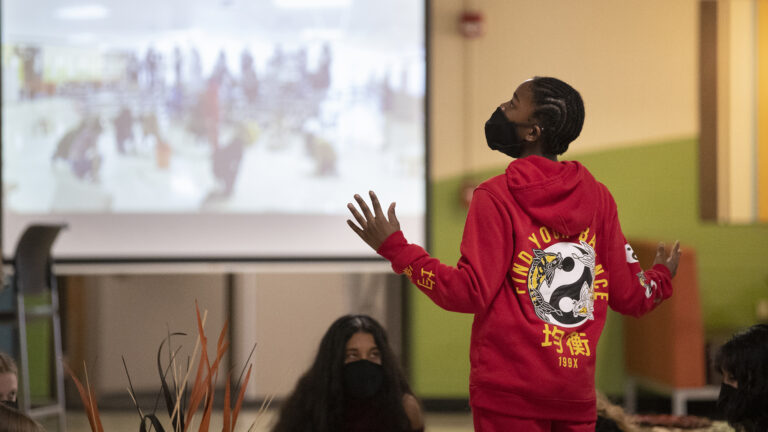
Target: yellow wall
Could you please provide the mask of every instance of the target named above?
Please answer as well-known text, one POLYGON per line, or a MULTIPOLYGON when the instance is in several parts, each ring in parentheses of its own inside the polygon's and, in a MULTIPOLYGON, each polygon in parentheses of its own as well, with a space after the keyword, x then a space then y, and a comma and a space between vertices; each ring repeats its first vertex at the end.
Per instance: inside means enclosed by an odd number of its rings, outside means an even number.
POLYGON ((733 223, 750 223, 755 220, 756 198, 755 156, 756 132, 756 74, 756 26, 755 18, 756 2, 751 0, 720 0, 717 5, 718 9, 717 99, 718 161, 717 179, 718 185, 718 220, 733 223))
POLYGON ((757 5, 757 86, 758 90, 757 115, 758 170, 757 175, 758 220, 762 222, 768 222, 768 1, 762 0, 757 5))
POLYGON ((631 0, 617 1, 595 0, 486 0, 482 1, 432 0, 431 60, 430 92, 431 169, 435 180, 505 164, 506 156, 487 150, 482 126, 498 104, 511 96, 519 82, 535 75, 548 75, 563 79, 581 92, 586 104, 586 121, 581 137, 569 155, 638 143, 671 138, 696 136, 698 132, 698 0, 631 0), (485 17, 485 36, 472 40, 464 39, 457 31, 458 16, 466 5, 482 12, 485 17))

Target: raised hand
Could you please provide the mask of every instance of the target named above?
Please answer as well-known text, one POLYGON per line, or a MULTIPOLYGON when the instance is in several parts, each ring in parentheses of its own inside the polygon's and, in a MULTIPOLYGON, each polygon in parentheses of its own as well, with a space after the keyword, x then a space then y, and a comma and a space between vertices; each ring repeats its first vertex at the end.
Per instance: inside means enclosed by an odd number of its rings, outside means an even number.
POLYGON ((657 247, 657 252, 653 264, 664 264, 669 270, 673 279, 676 274, 681 254, 681 251, 679 247, 679 241, 676 240, 668 256, 666 252, 664 243, 660 242, 657 247))
POLYGON ((386 238, 395 232, 400 230, 400 225, 395 213, 395 201, 389 205, 387 215, 384 215, 378 199, 374 192, 369 191, 373 212, 372 212, 363 198, 359 194, 354 196, 362 214, 357 209, 354 204, 350 203, 347 206, 357 222, 357 224, 348 219, 347 222, 351 229, 373 249, 377 251, 386 238))

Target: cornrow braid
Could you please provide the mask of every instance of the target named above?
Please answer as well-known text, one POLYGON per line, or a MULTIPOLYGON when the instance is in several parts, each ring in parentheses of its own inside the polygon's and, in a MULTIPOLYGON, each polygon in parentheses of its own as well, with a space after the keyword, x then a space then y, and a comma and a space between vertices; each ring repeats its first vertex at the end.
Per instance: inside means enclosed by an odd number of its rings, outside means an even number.
POLYGON ((585 114, 583 101, 579 93, 568 84, 558 79, 549 77, 534 77, 532 81, 533 101, 536 106, 533 116, 538 120, 542 130, 542 134, 545 144, 544 153, 559 155, 567 151, 569 144, 578 137, 582 129, 585 114))

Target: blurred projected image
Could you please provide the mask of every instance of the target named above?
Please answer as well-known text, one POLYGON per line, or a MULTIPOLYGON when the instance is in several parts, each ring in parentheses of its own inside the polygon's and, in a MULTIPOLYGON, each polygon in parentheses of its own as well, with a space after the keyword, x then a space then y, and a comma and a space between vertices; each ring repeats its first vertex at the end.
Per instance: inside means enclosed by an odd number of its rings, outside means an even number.
POLYGON ((76 2, 55 0, 2 0, 2 126, 4 211, 19 214, 82 213, 176 213, 193 212, 272 213, 344 213, 351 194, 373 188, 383 196, 397 196, 401 214, 422 214, 424 205, 424 74, 423 3, 410 0, 157 0, 76 2))

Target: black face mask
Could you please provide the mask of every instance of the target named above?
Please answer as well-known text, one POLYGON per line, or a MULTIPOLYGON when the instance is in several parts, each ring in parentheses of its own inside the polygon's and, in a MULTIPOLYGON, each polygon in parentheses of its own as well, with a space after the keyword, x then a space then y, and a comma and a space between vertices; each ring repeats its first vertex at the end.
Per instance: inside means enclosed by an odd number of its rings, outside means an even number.
POLYGON ((343 367, 343 381, 345 393, 349 398, 362 399, 369 398, 375 395, 380 389, 384 380, 384 375, 382 366, 367 360, 361 360, 348 363, 343 367))
POLYGON ((14 409, 18 409, 18 402, 17 400, 13 401, 6 400, 4 401, 0 401, 0 403, 1 403, 7 407, 14 409))
POLYGON ((518 137, 516 130, 517 124, 509 121, 499 106, 493 113, 485 125, 485 135, 488 146, 493 150, 497 150, 511 157, 516 158, 520 157, 523 151, 523 147, 524 141, 518 137))
POLYGON ((759 413, 760 409, 748 394, 742 390, 733 387, 727 384, 723 383, 720 390, 717 405, 722 411, 730 424, 737 424, 755 417, 755 414, 759 413))

